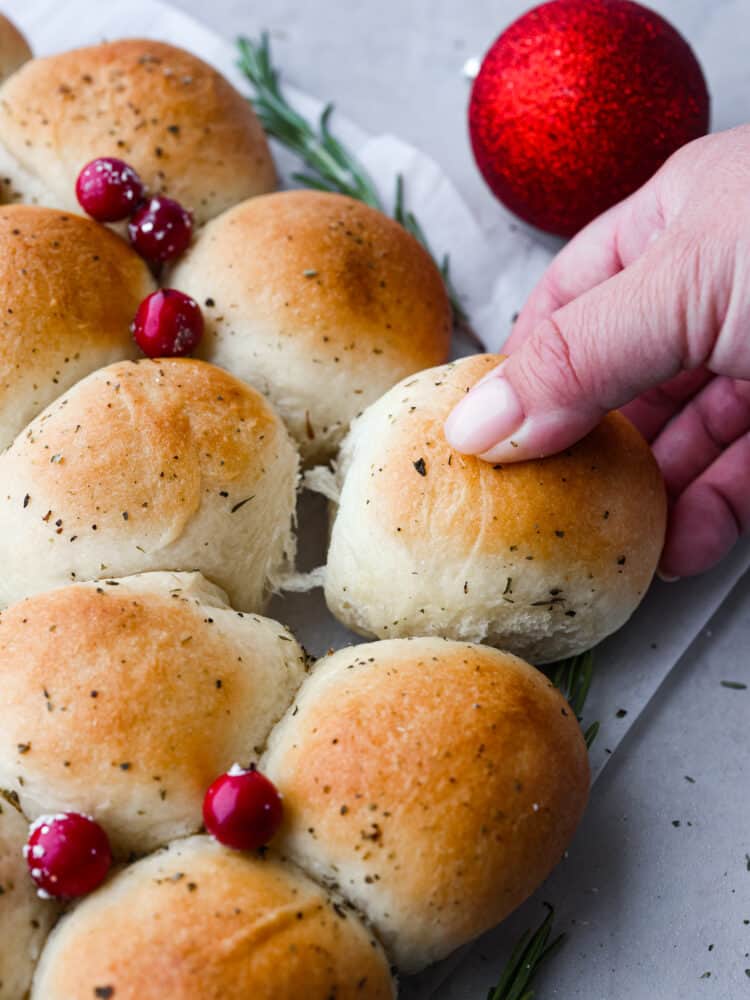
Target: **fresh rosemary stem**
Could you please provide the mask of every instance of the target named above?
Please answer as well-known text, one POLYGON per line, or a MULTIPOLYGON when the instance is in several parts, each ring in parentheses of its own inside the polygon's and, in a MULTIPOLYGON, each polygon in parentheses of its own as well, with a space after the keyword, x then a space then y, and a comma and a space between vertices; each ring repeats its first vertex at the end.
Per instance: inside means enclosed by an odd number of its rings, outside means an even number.
POLYGON ((552 905, 545 904, 549 910, 548 914, 534 933, 528 930, 522 935, 507 962, 496 986, 489 990, 486 1000, 533 1000, 535 993, 530 987, 543 961, 559 948, 564 940, 564 935, 559 935, 550 942, 554 912, 552 905))

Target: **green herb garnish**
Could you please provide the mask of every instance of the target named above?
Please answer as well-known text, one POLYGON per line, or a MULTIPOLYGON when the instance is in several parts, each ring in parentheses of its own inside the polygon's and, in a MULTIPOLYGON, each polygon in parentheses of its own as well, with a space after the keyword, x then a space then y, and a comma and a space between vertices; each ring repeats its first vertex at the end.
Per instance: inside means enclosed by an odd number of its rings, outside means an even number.
POLYGON ((551 905, 545 904, 549 911, 546 917, 534 933, 528 930, 522 935, 507 962, 499 981, 495 987, 489 990, 486 1000, 533 1000, 534 992, 530 987, 537 972, 543 961, 561 946, 565 935, 560 935, 550 942, 554 910, 551 905))

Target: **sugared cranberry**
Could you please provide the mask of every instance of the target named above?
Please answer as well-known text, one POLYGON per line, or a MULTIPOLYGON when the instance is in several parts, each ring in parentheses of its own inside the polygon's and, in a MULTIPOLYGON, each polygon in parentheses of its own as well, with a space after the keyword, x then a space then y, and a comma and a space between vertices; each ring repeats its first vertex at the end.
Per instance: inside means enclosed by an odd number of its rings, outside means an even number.
POLYGON ((97 888, 105 878, 112 862, 112 855, 106 832, 92 819, 79 813, 69 812, 39 818, 32 824, 24 852, 32 879, 38 887, 40 895, 68 898, 83 896, 97 888))
POLYGON ((283 809, 281 797, 273 783, 253 767, 246 771, 236 764, 229 771, 215 780, 206 793, 203 805, 203 817, 207 831, 221 843, 227 846, 242 850, 255 850, 267 844, 278 830, 283 818, 283 809))
POLYGON ((196 348, 202 336, 204 327, 201 309, 197 302, 186 294, 174 289, 164 288, 149 295, 141 302, 130 328, 138 346, 150 358, 181 356, 188 354, 196 348))
POLYGON ((136 210, 129 223, 129 233, 131 242, 136 250, 143 258, 152 263, 162 263, 183 253, 190 244, 193 224, 191 214, 176 201, 164 196, 154 196, 147 200, 136 210))
POLYGON ((81 206, 88 215, 101 222, 113 222, 121 220, 129 216, 143 198, 144 186, 136 171, 129 165, 120 159, 108 157, 93 159, 80 171, 76 183, 76 195, 81 206))

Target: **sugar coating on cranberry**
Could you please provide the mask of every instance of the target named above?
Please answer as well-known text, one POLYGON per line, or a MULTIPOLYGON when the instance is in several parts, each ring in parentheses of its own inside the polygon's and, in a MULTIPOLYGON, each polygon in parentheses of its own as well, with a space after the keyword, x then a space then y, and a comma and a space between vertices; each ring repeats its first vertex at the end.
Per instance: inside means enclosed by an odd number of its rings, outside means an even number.
POLYGON ((253 766, 247 770, 235 764, 230 770, 216 779, 206 792, 203 805, 203 817, 207 831, 222 844, 240 850, 256 850, 268 844, 280 826, 283 818, 283 807, 281 797, 274 784, 253 766))
POLYGON ((92 818, 75 812, 38 817, 30 827, 28 839, 23 851, 32 879, 38 887, 38 894, 44 898, 75 898, 88 894, 99 886, 106 876, 112 863, 112 854, 106 833, 92 818))
POLYGON ((197 302, 189 296, 175 289, 163 288, 147 296, 141 303, 131 326, 134 339, 143 352, 150 358, 184 356, 195 350, 203 334, 204 324, 201 309, 197 302))
POLYGON ((143 258, 154 264, 162 263, 178 256, 187 249, 191 241, 193 224, 191 214, 178 202, 168 197, 159 195, 150 198, 141 205, 133 215, 129 223, 129 234, 132 245, 143 258))
POLYGON ((136 171, 128 164, 121 159, 110 157, 100 157, 89 162, 81 169, 76 182, 76 195, 80 205, 88 215, 100 222, 115 222, 126 218, 134 211, 143 198, 144 186, 136 171))

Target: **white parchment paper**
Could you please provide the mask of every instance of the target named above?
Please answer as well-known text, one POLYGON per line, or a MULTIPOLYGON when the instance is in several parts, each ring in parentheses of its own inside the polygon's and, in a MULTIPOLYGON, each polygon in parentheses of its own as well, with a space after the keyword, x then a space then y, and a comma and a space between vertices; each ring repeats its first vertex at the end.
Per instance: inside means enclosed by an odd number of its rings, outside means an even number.
MULTIPOLYGON (((403 175, 409 207, 417 214, 438 257, 449 250, 453 277, 475 328, 490 351, 499 349, 508 333, 513 317, 552 256, 548 244, 498 213, 490 228, 481 227, 439 165, 401 139, 392 135, 371 136, 340 116, 334 119, 335 132, 358 152, 388 206, 392 203, 396 175, 403 175)), ((601 720, 601 731, 592 751, 593 775, 598 779, 618 745, 666 677, 750 565, 750 544, 747 540, 716 571, 697 579, 671 585, 656 583, 630 622, 597 651, 597 672, 586 711, 586 721, 601 720)), ((248 90, 235 66, 234 45, 188 16, 156 0, 131 0, 126 5, 90 0, 7 0, 3 10, 21 26, 38 55, 133 34, 161 39, 188 48, 217 67, 243 91, 248 90)), ((315 654, 358 640, 328 614, 320 590, 306 595, 289 594, 275 599, 269 613, 289 624, 308 649, 315 654)), ((431 997, 452 971, 452 989, 465 978, 467 998, 482 995, 470 946, 442 964, 402 985, 402 996, 431 997)), ((326 528, 323 498, 306 495, 301 504, 301 569, 310 568, 324 561, 326 528)), ((317 116, 324 103, 286 84, 287 93, 304 115, 317 116)), ((483 941, 484 951, 507 948, 501 927, 483 941)), ((293 163, 283 151, 275 150, 282 173, 288 173, 293 163)))

